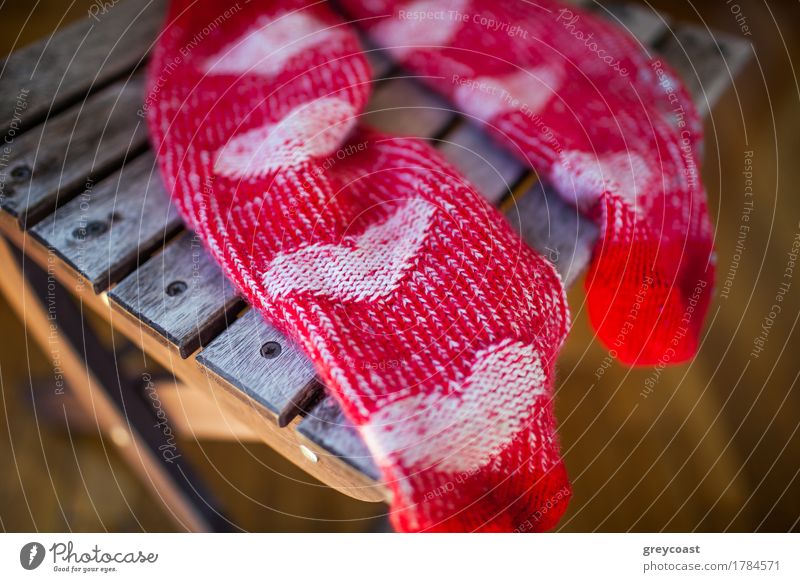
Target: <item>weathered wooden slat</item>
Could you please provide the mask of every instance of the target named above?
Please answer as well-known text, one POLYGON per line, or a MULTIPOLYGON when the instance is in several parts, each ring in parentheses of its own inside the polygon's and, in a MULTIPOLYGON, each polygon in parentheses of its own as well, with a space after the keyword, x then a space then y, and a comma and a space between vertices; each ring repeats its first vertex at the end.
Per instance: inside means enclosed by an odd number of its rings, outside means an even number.
POLYGON ((250 309, 221 334, 206 346, 197 357, 198 363, 216 374, 277 415, 281 415, 293 401, 302 406, 303 401, 297 402, 298 395, 311 388, 316 383, 313 365, 299 349, 280 332, 267 323, 256 310, 250 309))
POLYGON ((373 79, 379 80, 388 74, 395 66, 388 54, 386 50, 377 47, 367 38, 363 35, 359 35, 361 46, 372 70, 373 79))
POLYGON ((645 47, 652 48, 666 33, 668 29, 668 21, 665 16, 647 6, 622 2, 615 2, 596 7, 596 11, 625 29, 645 47))
POLYGON ((553 189, 537 180, 519 200, 514 200, 505 211, 505 215, 512 226, 528 244, 553 263, 564 281, 565 286, 570 287, 586 270, 591 260, 592 251, 599 235, 598 227, 591 221, 582 216, 575 206, 569 204, 553 189))
POLYGON ((362 119, 365 123, 390 134, 420 137, 432 137, 446 128, 453 120, 456 114, 446 102, 432 91, 409 78, 394 78, 383 83, 375 89, 362 119))
POLYGON ((125 164, 122 170, 91 187, 33 227, 30 232, 44 243, 70 265, 98 292, 104 290, 134 269, 140 257, 150 254, 181 228, 182 222, 162 184, 152 153, 148 152, 125 164))
POLYGON ((510 194, 513 187, 530 170, 505 150, 498 148, 487 134, 471 123, 462 123, 442 138, 441 142, 435 145, 444 156, 459 172, 471 184, 492 204, 497 205, 504 198, 510 194))
POLYGON ((122 2, 94 3, 88 12, 91 16, 74 23, 55 34, 18 50, 8 56, 0 68, 0 133, 6 135, 20 125, 20 129, 40 122, 51 112, 83 99, 93 87, 100 87, 128 72, 138 65, 153 42, 165 13, 166 0, 126 0, 122 2))
POLYGON ((146 145, 146 131, 143 120, 136 115, 143 98, 143 73, 138 73, 131 78, 120 81, 93 95, 85 102, 47 121, 36 129, 26 132, 11 142, 7 165, 0 170, 0 183, 3 187, 0 207, 15 217, 23 227, 31 226, 90 184, 119 167, 126 157, 142 150, 146 145))
POLYGON ((380 474, 369 451, 353 426, 333 398, 326 397, 299 423, 297 428, 298 432, 314 443, 320 448, 341 459, 368 476, 375 480, 379 479, 380 474))
POLYGON ((741 70, 748 60, 752 50, 749 42, 741 38, 691 25, 679 25, 660 48, 661 54, 682 78, 693 97, 701 115, 706 116, 722 95, 731 85, 736 74, 741 70))
POLYGON ((212 260, 192 233, 186 232, 167 245, 162 253, 152 257, 143 265, 124 279, 108 293, 109 299, 153 331, 169 345, 173 346, 182 357, 187 357, 199 347, 207 343, 221 332, 233 318, 233 314, 243 306, 232 285, 212 260))

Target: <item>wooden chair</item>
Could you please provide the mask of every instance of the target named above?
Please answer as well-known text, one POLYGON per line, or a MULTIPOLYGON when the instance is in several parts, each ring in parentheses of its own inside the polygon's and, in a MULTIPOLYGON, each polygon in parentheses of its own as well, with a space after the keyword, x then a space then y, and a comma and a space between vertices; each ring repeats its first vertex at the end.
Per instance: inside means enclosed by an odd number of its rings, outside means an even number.
MULTIPOLYGON (((240 299, 193 235, 185 230, 159 179, 140 110, 143 98, 143 65, 163 18, 166 1, 137 2, 128 0, 9 56, 0 75, 0 131, 6 138, 0 149, 0 263, 0 287, 50 359, 69 392, 154 492, 182 529, 195 530, 228 529, 228 520, 200 483, 175 443, 175 434, 264 442, 324 483, 358 499, 380 501, 387 497, 367 448, 323 388, 303 354, 240 299), (112 350, 86 324, 85 305, 113 330, 117 348, 122 336, 175 377, 140 372, 125 378, 112 350)), ((500 207, 526 241, 552 260, 569 283, 576 281, 589 261, 596 230, 511 156, 497 149, 484 134, 433 93, 405 75, 378 49, 369 52, 377 78, 366 121, 388 132, 426 137, 494 204, 500 207)), ((670 26, 669 18, 635 5, 605 4, 592 7, 625 27, 649 50, 654 50, 682 74, 703 113, 708 112, 749 56, 748 42, 692 26, 670 26)))

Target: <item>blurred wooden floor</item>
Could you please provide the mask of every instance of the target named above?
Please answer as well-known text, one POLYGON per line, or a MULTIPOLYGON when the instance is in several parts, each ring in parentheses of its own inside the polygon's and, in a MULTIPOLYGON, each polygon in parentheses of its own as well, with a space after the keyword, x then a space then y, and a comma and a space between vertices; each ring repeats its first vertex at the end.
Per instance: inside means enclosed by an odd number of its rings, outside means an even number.
MULTIPOLYGON (((606 353, 593 339, 582 308, 583 292, 577 287, 570 295, 576 325, 560 360, 557 408, 566 460, 576 492, 561 528, 566 531, 722 531, 797 531, 800 517, 800 391, 796 388, 800 364, 797 322, 800 311, 800 269, 796 273, 758 359, 749 355, 784 276, 793 239, 800 234, 800 199, 793 190, 800 181, 800 95, 792 67, 800 55, 800 3, 749 0, 693 2, 659 0, 650 4, 682 21, 704 22, 711 28, 741 35, 733 4, 752 32, 754 59, 708 120, 704 174, 717 231, 718 289, 700 355, 690 364, 661 371, 629 370, 615 364, 605 369, 606 353), (749 223, 743 220, 746 151, 752 151, 754 203, 749 223), (750 226, 738 266, 733 268, 741 224, 750 226), (718 294, 726 278, 731 286, 727 299, 718 294), (654 381, 654 387, 645 399, 641 392, 654 381)), ((117 456, 95 436, 69 434, 64 427, 37 421, 33 400, 40 377, 52 376, 39 349, 23 340, 25 331, 6 305, 0 304, 0 383, 3 413, 0 417, 0 528, 7 531, 170 531, 173 527, 117 456)), ((356 531, 373 529, 383 506, 357 502, 312 483, 301 472, 261 445, 184 443, 240 527, 260 531, 356 531)), ((65 17, 65 1, 41 0, 29 20, 31 2, 19 0, 0 4, 0 54, 41 37, 59 25, 85 14, 92 1, 74 2, 65 17)))

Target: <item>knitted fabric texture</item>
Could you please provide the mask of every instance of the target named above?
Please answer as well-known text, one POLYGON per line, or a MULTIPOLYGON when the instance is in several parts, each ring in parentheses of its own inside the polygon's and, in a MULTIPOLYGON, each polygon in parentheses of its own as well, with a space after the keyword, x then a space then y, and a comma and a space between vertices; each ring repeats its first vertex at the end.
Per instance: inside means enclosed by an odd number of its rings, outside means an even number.
POLYGON ((534 169, 568 201, 599 224, 601 234, 586 281, 589 316, 599 336, 615 357, 629 364, 679 363, 694 355, 712 292, 714 277, 713 233, 699 172, 702 125, 690 98, 672 70, 658 59, 648 57, 634 38, 605 19, 549 0, 499 2, 495 0, 419 0, 407 3, 390 0, 343 0, 344 7, 377 44, 388 47, 404 67, 448 97, 455 106, 482 123, 515 155, 534 169))
MULTIPOLYGON (((392 524, 401 531, 547 530, 560 519, 571 493, 559 452, 552 409, 554 362, 570 323, 562 283, 550 264, 520 241, 502 218, 427 145, 415 139, 382 135, 358 124, 370 91, 370 72, 352 29, 324 5, 301 1, 241 3, 175 0, 149 66, 148 123, 163 175, 181 213, 247 300, 299 344, 368 445, 392 494, 392 524)), ((601 234, 587 279, 588 311, 600 337, 620 360, 631 364, 676 363, 693 355, 713 284, 712 232, 697 169, 702 128, 688 95, 667 66, 647 58, 628 34, 584 12, 545 0, 539 2, 344 0, 344 7, 378 43, 389 47, 400 62, 489 129, 500 141, 600 226, 601 234)))
POLYGON ((559 452, 552 409, 554 362, 570 323, 563 286, 552 265, 522 243, 502 218, 428 146, 418 140, 381 135, 357 123, 370 92, 370 71, 351 28, 322 4, 298 1, 238 3, 234 11, 228 0, 173 1, 150 65, 147 118, 162 174, 180 212, 248 302, 298 343, 366 442, 391 493, 391 521, 400 531, 548 530, 559 520, 571 493, 559 452))

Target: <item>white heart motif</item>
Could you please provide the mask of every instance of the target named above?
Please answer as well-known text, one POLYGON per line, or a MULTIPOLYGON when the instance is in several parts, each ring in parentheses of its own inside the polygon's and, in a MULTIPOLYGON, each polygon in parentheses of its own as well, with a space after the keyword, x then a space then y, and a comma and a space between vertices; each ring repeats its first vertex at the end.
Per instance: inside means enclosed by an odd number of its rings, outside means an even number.
MULTIPOLYGON (((448 394, 420 394, 383 405, 360 431, 373 454, 381 464, 401 463, 406 469, 419 470, 436 464, 436 470, 448 473, 474 472, 486 466, 500 453, 514 435, 527 427, 540 434, 530 425, 538 421, 530 415, 531 406, 546 394, 546 376, 539 355, 532 346, 518 341, 505 340, 477 353, 471 371, 461 383, 451 386, 448 394)), ((545 431, 542 438, 548 440, 553 437, 545 431)))
POLYGON ((304 12, 293 12, 266 19, 262 19, 242 37, 230 43, 217 53, 202 63, 202 68, 206 74, 213 75, 230 74, 234 75, 253 74, 272 76, 282 71, 290 59, 316 46, 333 42, 343 35, 342 29, 333 28, 304 12))
POLYGON ((383 20, 375 26, 371 33, 372 37, 380 40, 381 45, 388 48, 395 57, 401 59, 417 49, 448 46, 462 26, 464 15, 469 14, 470 0, 418 0, 405 6, 390 18, 383 20))
POLYGON ((459 108, 485 122, 489 122, 501 114, 520 110, 527 115, 539 113, 559 90, 564 77, 561 69, 554 66, 543 66, 541 67, 518 71, 502 77, 479 77, 467 80, 458 86, 455 92, 454 99, 459 108))
POLYGON ((277 123, 267 124, 234 136, 215 154, 214 172, 220 175, 232 178, 263 177, 276 170, 294 167, 311 159, 332 154, 345 140, 347 135, 357 121, 354 108, 350 103, 340 98, 326 97, 309 102, 296 107, 277 123))
POLYGON ((647 198, 638 196, 652 185, 653 172, 645 159, 637 153, 625 151, 601 155, 573 150, 562 152, 559 159, 553 166, 551 177, 554 186, 567 201, 574 202, 581 210, 587 210, 593 205, 603 192, 608 191, 616 193, 631 206, 637 214, 642 215, 648 210, 642 203, 647 198))
POLYGON ((410 199, 403 202, 393 215, 382 223, 370 226, 361 235, 345 237, 341 244, 313 244, 290 253, 282 253, 273 260, 263 276, 263 280, 267 293, 275 298, 294 292, 310 292, 315 295, 326 296, 343 301, 370 301, 390 295, 397 287, 414 260, 425 239, 436 206, 420 199, 410 199))

